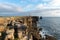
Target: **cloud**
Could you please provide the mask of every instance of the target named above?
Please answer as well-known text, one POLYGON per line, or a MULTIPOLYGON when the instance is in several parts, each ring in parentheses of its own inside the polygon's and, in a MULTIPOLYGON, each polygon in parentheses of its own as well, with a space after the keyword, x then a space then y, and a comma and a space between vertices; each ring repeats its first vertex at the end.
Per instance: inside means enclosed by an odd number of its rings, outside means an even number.
POLYGON ((50 2, 52 0, 41 0, 44 2, 50 2))
POLYGON ((11 11, 9 12, 15 11, 20 12, 24 10, 20 7, 8 4, 1 4, 0 2, 0 12, 6 12, 11 11))
POLYGON ((26 8, 30 8, 34 5, 30 4, 25 7, 26 8))
POLYGON ((38 2, 40 0, 30 0, 33 2, 38 2))
MULTIPOLYGON (((60 0, 50 0, 52 1, 48 0, 41 0, 43 1, 40 0, 42 2, 40 3, 34 4, 30 3, 24 6, 25 5, 21 4, 21 5, 25 7, 22 7, 16 4, 6 3, 0 3, 0 15, 5 15, 3 16, 8 15, 9 17, 9 15, 13 16, 13 15, 17 16, 21 15, 19 16, 24 15, 29 15, 30 14, 34 16, 34 15, 37 16, 45 16, 43 17, 48 16, 60 16, 60 11, 59 13, 60 9, 60 0)), ((22 3, 25 2, 31 1, 30 0, 26 1, 25 0, 21 0, 22 3)), ((39 2, 39 0, 37 0, 33 1, 35 0, 31 0, 33 2, 34 1, 35 2, 39 2)))
POLYGON ((44 2, 49 2, 47 3, 41 3, 37 5, 36 6, 37 9, 53 9, 60 8, 60 0, 50 0, 52 1, 48 0, 41 0, 44 2))
POLYGON ((44 9, 40 10, 35 10, 27 13, 31 13, 32 16, 38 16, 49 17, 60 17, 60 9, 44 9))
POLYGON ((47 8, 47 5, 45 4, 38 4, 36 7, 36 9, 43 9, 47 8))
MULTIPOLYGON (((41 4, 38 5, 39 8, 41 8, 38 10, 37 8, 36 10, 26 11, 20 7, 22 7, 14 6, 14 5, 9 5, 9 4, 0 4, 0 16, 29 16, 29 13, 31 16, 44 16, 44 17, 48 17, 49 16, 49 17, 60 17, 60 9, 58 9, 56 8, 56 9, 44 9, 44 8, 47 8, 47 7, 45 7, 45 5, 44 6, 41 4), (43 9, 42 8, 43 8, 43 9)), ((32 7, 32 5, 28 5, 26 7, 23 7, 27 9, 27 8, 31 8, 32 7)))
POLYGON ((52 6, 55 7, 60 7, 60 0, 51 0, 53 1, 49 4, 52 6))
MULTIPOLYGON (((41 3, 37 5, 36 4, 36 8, 35 6, 36 10, 32 12, 32 15, 40 16, 49 17, 47 16, 52 17, 60 17, 60 0, 52 0, 52 1, 47 4, 48 3, 41 3)), ((47 0, 43 0, 45 1, 47 0)))
POLYGON ((15 5, 10 4, 6 4, 0 3, 0 16, 26 16, 27 15, 24 11, 22 7, 19 6, 19 7, 15 5))
MULTIPOLYGON (((33 4, 29 4, 25 6, 24 9, 25 11, 29 11, 33 10, 34 5, 33 4)), ((34 7, 34 9, 35 9, 35 8, 34 7)))

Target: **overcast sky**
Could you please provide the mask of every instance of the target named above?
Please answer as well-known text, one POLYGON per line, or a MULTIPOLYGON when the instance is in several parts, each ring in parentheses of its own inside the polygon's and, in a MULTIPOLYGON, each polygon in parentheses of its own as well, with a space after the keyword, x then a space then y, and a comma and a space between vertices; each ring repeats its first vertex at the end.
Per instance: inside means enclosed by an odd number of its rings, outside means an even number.
POLYGON ((0 16, 27 16, 25 15, 29 16, 27 15, 40 16, 45 16, 46 17, 47 16, 54 17, 58 16, 56 17, 60 17, 60 0, 0 0, 0 16))

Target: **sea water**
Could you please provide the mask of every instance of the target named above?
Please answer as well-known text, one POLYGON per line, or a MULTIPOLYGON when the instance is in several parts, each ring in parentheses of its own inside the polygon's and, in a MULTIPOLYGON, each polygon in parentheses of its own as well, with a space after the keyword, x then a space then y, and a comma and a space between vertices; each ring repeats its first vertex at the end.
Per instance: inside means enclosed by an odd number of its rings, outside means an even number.
POLYGON ((43 17, 41 20, 40 18, 38 24, 42 29, 43 27, 43 32, 44 32, 49 35, 52 35, 58 39, 56 40, 60 40, 60 17, 43 17))

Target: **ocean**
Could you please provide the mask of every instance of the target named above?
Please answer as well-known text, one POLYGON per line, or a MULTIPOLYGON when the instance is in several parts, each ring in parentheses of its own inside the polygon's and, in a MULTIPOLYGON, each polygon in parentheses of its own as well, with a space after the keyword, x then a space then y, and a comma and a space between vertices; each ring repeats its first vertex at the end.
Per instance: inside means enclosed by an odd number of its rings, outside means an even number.
POLYGON ((42 30, 46 32, 46 34, 51 35, 57 38, 57 40, 60 40, 60 17, 44 17, 41 19, 39 19, 38 26, 44 29, 42 30))

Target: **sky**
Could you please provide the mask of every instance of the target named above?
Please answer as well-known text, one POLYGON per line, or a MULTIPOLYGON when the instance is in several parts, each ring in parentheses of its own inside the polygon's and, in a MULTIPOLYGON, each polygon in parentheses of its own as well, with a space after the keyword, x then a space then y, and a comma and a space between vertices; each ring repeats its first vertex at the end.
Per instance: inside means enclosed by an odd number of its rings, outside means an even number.
POLYGON ((0 16, 26 16, 30 15, 35 16, 41 16, 48 17, 46 16, 55 17, 60 17, 60 0, 0 0, 0 16))

